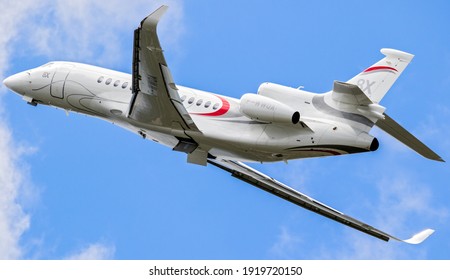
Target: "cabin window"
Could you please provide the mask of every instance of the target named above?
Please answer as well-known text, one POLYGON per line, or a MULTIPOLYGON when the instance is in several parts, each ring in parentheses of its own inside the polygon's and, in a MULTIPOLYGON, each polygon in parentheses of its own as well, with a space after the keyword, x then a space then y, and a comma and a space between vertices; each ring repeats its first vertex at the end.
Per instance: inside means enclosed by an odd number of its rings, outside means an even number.
POLYGON ((181 96, 181 101, 184 102, 186 98, 186 95, 182 95, 184 96, 181 96))
POLYGON ((194 102, 195 98, 193 97, 192 97, 188 100, 188 104, 192 104, 194 102))
POLYGON ((205 108, 209 108, 211 104, 211 101, 207 101, 204 106, 205 108))
POLYGON ((120 84, 120 80, 116 80, 114 84, 114 87, 116 87, 120 84))
POLYGON ((128 86, 128 82, 124 82, 122 85, 123 90, 124 89, 128 86))
POLYGON ((215 103, 213 107, 214 110, 217 110, 219 107, 219 103, 215 103))
POLYGON ((99 83, 100 83, 104 80, 104 76, 100 76, 97 81, 99 83))
POLYGON ((201 100, 200 98, 196 103, 197 106, 200 106, 203 102, 202 98, 201 100))
POLYGON ((110 78, 108 78, 105 83, 107 85, 109 85, 112 81, 112 79, 110 78))

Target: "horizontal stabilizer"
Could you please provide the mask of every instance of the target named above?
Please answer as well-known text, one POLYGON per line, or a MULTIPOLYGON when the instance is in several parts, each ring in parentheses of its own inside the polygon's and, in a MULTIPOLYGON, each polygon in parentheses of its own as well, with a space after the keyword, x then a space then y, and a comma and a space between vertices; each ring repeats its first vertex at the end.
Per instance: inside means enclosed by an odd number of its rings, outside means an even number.
POLYGON ((359 113, 368 118, 374 123, 379 119, 383 119, 384 115, 383 114, 386 108, 376 103, 372 102, 368 96, 356 85, 348 83, 338 81, 334 81, 332 93, 331 95, 333 100, 338 108, 343 103, 345 107, 349 105, 354 107, 359 113))
POLYGON ((373 103, 361 89, 356 85, 348 83, 338 81, 334 81, 332 95, 332 99, 336 102, 344 103, 354 105, 368 105, 373 103))
POLYGON ((405 129, 394 120, 390 117, 384 113, 385 118, 377 121, 375 125, 398 140, 410 148, 426 158, 433 160, 444 162, 444 160, 438 155, 423 143, 405 129))

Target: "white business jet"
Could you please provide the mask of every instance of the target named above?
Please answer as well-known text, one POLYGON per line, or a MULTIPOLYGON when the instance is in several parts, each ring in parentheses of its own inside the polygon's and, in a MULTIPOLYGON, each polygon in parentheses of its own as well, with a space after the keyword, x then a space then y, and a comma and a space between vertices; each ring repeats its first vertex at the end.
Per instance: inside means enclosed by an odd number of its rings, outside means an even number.
POLYGON ((385 241, 392 239, 413 244, 420 243, 433 233, 432 229, 427 229, 406 240, 402 240, 342 213, 242 163, 246 162, 276 162, 302 158, 332 156, 378 150, 379 141, 369 134, 374 124, 421 155, 432 160, 443 161, 438 155, 384 113, 386 109, 379 103, 412 59, 414 55, 393 49, 381 49, 384 58, 346 82, 335 81, 332 90, 322 95, 271 83, 264 83, 260 85, 256 94, 248 93, 237 99, 186 87, 175 84, 163 54, 156 31, 158 22, 168 7, 162 6, 144 19, 134 33, 132 75, 94 66, 71 62, 54 62, 10 76, 3 81, 8 88, 22 96, 25 101, 32 105, 43 104, 100 118, 136 133, 142 137, 167 146, 175 151, 187 153, 187 162, 202 165, 210 164, 229 172, 232 176, 304 208, 385 241))

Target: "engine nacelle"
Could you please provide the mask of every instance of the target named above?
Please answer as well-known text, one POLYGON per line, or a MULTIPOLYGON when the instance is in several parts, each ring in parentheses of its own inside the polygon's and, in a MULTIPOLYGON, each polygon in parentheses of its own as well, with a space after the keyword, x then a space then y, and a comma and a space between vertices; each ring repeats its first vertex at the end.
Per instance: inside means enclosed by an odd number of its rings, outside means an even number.
POLYGON ((300 120, 300 113, 296 111, 287 105, 273 99, 264 96, 253 94, 248 93, 243 95, 240 100, 240 112, 253 120, 264 122, 277 123, 288 123, 297 124, 300 120))

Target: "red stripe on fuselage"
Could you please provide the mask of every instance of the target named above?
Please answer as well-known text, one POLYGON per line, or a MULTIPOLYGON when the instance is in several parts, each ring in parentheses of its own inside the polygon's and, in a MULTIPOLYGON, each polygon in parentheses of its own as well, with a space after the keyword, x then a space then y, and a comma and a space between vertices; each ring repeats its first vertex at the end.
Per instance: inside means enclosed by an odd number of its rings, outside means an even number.
POLYGON ((366 73, 374 71, 385 70, 398 72, 397 69, 393 68, 394 67, 384 66, 376 66, 368 68, 362 72, 366 73))
POLYGON ((217 96, 222 102, 222 106, 216 111, 208 113, 192 113, 192 114, 204 116, 220 116, 225 114, 229 111, 230 107, 230 103, 225 99, 219 96, 217 96))

